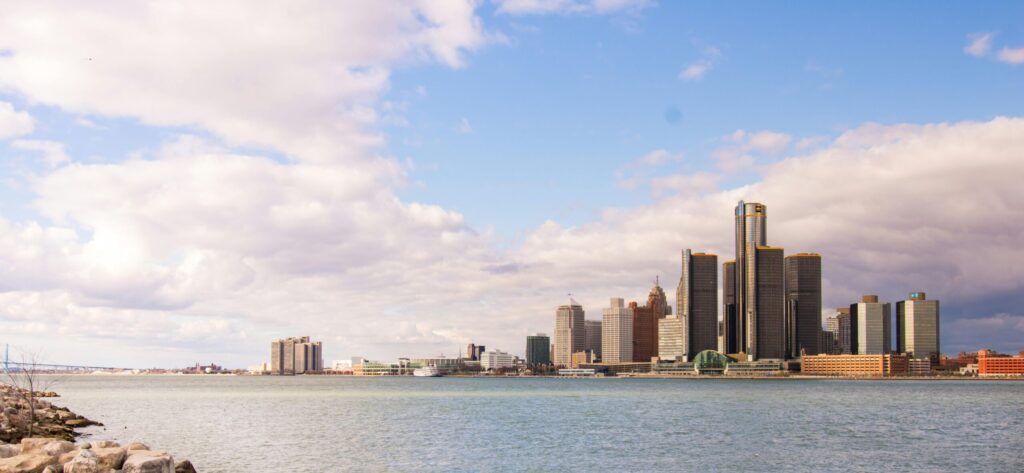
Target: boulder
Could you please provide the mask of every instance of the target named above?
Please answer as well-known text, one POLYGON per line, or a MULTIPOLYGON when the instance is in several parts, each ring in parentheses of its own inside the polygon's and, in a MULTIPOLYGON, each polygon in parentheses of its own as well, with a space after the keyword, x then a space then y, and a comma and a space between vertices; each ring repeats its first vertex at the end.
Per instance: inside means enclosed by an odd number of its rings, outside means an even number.
POLYGON ((175 468, 173 458, 167 453, 156 451, 146 451, 138 450, 132 452, 125 461, 123 466, 122 473, 175 473, 175 468))
POLYGON ((59 456, 62 454, 75 450, 75 446, 72 442, 61 440, 55 440, 44 445, 42 451, 51 456, 59 456))
POLYGON ((54 439, 50 438, 33 437, 31 438, 23 438, 21 441, 21 453, 25 454, 38 452, 42 452, 46 445, 54 441, 54 439))
POLYGON ((174 473, 197 473, 197 471, 189 460, 183 460, 175 465, 174 473))
POLYGON ((90 449, 84 449, 78 451, 74 458, 64 464, 63 469, 63 473, 99 473, 103 472, 96 456, 90 449))
POLYGON ((133 442, 128 444, 126 448, 128 451, 137 450, 150 450, 150 449, 146 444, 138 442, 133 442))
POLYGON ((92 448, 102 448, 117 447, 120 445, 116 442, 111 440, 99 440, 91 442, 92 448))
POLYGON ((51 465, 45 468, 42 473, 61 473, 62 470, 63 472, 63 468, 59 468, 55 466, 51 465))
POLYGON ((24 453, 11 457, 0 460, 0 472, 5 473, 42 473, 47 466, 57 466, 57 458, 40 452, 38 453, 24 453))
POLYGON ((4 458, 8 458, 17 455, 21 453, 19 445, 12 445, 4 444, 0 446, 0 459, 4 458))
POLYGON ((92 448, 91 450, 95 455, 101 467, 114 470, 121 469, 127 456, 125 448, 115 446, 113 447, 108 447, 92 448))

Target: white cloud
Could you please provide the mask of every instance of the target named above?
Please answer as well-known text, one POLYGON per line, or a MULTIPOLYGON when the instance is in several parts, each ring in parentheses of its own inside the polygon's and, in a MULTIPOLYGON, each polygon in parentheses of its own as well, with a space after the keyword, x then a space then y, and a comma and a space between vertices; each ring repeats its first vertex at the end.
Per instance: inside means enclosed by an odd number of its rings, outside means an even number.
POLYGON ((20 139, 12 142, 11 147, 16 149, 37 152, 41 154, 44 162, 51 168, 70 162, 70 157, 66 154, 62 143, 45 140, 32 140, 20 139))
POLYGON ((463 117, 460 121, 456 128, 457 132, 464 134, 468 134, 473 132, 473 128, 467 118, 463 117))
POLYGON ((34 126, 34 122, 31 116, 26 112, 20 112, 15 110, 12 104, 0 101, 0 140, 3 140, 18 136, 27 134, 33 131, 34 126))
POLYGON ((964 52, 975 57, 983 57, 988 55, 992 46, 992 41, 996 33, 986 32, 988 33, 978 33, 967 35, 969 42, 964 48, 964 52))
POLYGON ((712 62, 708 60, 700 60, 685 67, 680 71, 679 76, 680 79, 689 80, 697 80, 703 78, 706 73, 711 70, 713 66, 712 62))
POLYGON ((625 11, 637 11, 654 5, 651 0, 498 0, 498 13, 517 15, 538 14, 608 14, 625 11))
POLYGON ((999 61, 1011 64, 1020 64, 1024 63, 1024 47, 1020 48, 1012 48, 1004 47, 999 52, 997 57, 999 61))
POLYGON ((728 173, 736 173, 751 170, 762 157, 776 155, 786 150, 792 141, 792 137, 788 134, 770 131, 748 132, 744 130, 738 130, 723 138, 727 145, 715 150, 712 154, 712 158, 717 162, 720 169, 728 173))
POLYGON ((682 161, 683 157, 682 153, 674 153, 664 149, 656 149, 627 163, 616 171, 616 184, 619 188, 628 189, 634 189, 642 185, 647 183, 654 168, 670 163, 682 161))

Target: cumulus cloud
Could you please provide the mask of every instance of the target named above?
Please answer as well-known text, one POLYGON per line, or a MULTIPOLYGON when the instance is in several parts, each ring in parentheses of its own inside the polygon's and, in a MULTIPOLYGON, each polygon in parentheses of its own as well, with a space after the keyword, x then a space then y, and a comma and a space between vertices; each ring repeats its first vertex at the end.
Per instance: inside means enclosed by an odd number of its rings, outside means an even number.
POLYGON ((721 51, 718 47, 712 46, 702 47, 701 54, 702 58, 687 65, 678 74, 679 79, 690 81, 702 79, 715 65, 721 55, 721 51))
POLYGON ((33 131, 34 126, 34 122, 31 116, 26 112, 21 112, 14 109, 13 105, 7 102, 0 101, 0 140, 3 140, 18 136, 27 134, 33 131))
POLYGON ((1002 62, 1012 64, 1020 64, 1024 63, 1024 47, 1020 48, 1014 48, 1004 47, 999 52, 997 58, 1002 62))
POLYGON ((627 163, 616 171, 616 185, 621 188, 626 189, 634 189, 642 185, 646 185, 652 175, 653 169, 670 163, 682 161, 683 157, 682 153, 673 152, 663 149, 656 149, 645 154, 627 163))
POLYGON ((728 173, 736 173, 748 171, 754 168, 761 157, 777 155, 786 149, 792 141, 792 137, 784 133, 770 131, 748 132, 744 130, 737 130, 731 134, 721 139, 726 144, 712 152, 713 159, 717 162, 719 169, 728 173))
POLYGON ((53 168, 70 161, 70 157, 66 154, 63 143, 46 140, 33 140, 19 139, 11 143, 11 147, 15 149, 37 152, 42 156, 42 159, 49 167, 53 168))
POLYGON ((538 14, 607 14, 625 11, 637 11, 653 5, 652 0, 498 0, 498 13, 517 15, 538 14))
POLYGON ((988 32, 986 33, 978 33, 967 35, 968 43, 964 48, 964 52, 975 57, 983 57, 989 54, 992 46, 992 41, 995 35, 994 33, 988 32))

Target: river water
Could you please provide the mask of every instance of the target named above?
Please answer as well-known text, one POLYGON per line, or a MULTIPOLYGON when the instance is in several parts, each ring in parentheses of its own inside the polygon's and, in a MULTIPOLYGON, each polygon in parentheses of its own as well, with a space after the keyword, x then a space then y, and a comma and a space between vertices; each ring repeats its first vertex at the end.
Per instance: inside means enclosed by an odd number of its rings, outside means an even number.
POLYGON ((990 381, 712 380, 497 378, 406 378, 190 376, 81 376, 65 376, 54 389, 63 395, 54 401, 107 426, 89 429, 92 438, 143 442, 194 462, 200 472, 386 472, 513 471, 545 472, 764 471, 923 471, 1024 472, 1024 382, 990 381))

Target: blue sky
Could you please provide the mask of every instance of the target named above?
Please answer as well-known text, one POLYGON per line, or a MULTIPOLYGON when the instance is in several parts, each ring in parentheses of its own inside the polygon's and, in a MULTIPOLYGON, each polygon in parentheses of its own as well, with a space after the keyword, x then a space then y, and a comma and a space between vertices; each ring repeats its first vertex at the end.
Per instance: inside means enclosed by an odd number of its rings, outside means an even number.
POLYGON ((104 365, 130 358, 142 366, 194 364, 196 358, 236 367, 259 363, 269 339, 305 333, 324 340, 327 358, 362 355, 381 359, 452 352, 471 341, 521 354, 526 333, 551 332, 553 309, 572 291, 595 320, 611 296, 643 301, 656 274, 673 299, 680 249, 711 250, 731 259, 731 207, 741 198, 769 206, 769 243, 824 255, 825 307, 844 306, 871 292, 893 302, 918 289, 943 301, 943 347, 950 352, 987 347, 1016 352, 1024 339, 1024 251, 1015 244, 1024 226, 1018 177, 1024 172, 1024 33, 1020 3, 740 2, 727 4, 622 0, 384 2, 360 10, 312 0, 301 4, 254 7, 239 0, 212 11, 202 3, 7 4, 0 26, 0 319, 1 342, 30 347, 62 342, 51 357, 104 365))

